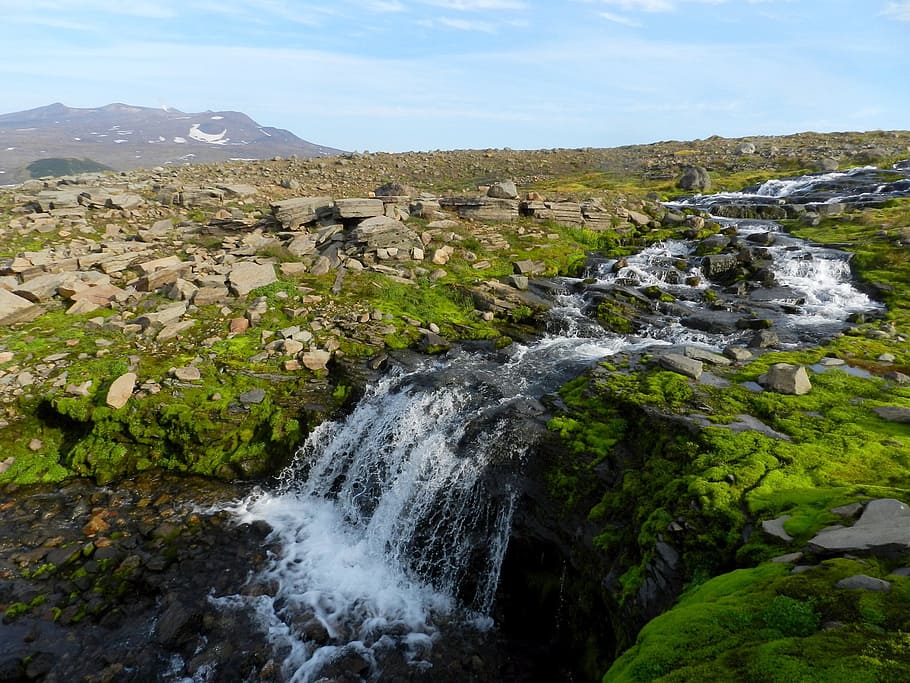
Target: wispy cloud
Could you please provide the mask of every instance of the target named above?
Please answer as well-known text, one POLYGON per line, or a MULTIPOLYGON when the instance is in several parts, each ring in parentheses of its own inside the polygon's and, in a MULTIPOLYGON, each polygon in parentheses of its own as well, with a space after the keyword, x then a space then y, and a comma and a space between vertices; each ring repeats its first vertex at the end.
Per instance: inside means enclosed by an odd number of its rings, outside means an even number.
POLYGON ((608 12, 600 12, 599 16, 607 21, 631 27, 641 27, 640 23, 625 16, 620 15, 608 12))
POLYGON ((394 13, 403 12, 406 10, 406 6, 398 0, 367 0, 361 4, 365 9, 372 12, 383 13, 394 13))
POLYGON ((488 22, 460 19, 445 17, 441 17, 436 20, 438 24, 457 30, 466 31, 488 33, 495 33, 496 29, 494 25, 488 22))
POLYGON ((450 10, 461 11, 506 10, 522 10, 527 8, 526 3, 520 0, 423 0, 423 4, 450 10))
POLYGON ((910 1, 906 0, 900 0, 902 1, 888 2, 882 13, 885 15, 900 21, 906 21, 910 22, 910 1))
POLYGON ((650 13, 654 13, 671 11, 675 9, 676 3, 669 0, 600 0, 605 4, 618 7, 620 9, 627 11, 641 11, 650 13))

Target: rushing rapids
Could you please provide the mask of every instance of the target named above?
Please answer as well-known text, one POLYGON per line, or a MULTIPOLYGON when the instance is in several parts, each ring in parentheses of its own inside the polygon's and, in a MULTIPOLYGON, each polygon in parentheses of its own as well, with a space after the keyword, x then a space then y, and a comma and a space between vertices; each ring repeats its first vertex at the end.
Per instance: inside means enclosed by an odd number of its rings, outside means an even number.
MULTIPOLYGON (((701 295, 708 284, 693 242, 673 241, 655 245, 626 260, 593 263, 588 280, 566 280, 550 314, 550 332, 537 342, 500 352, 456 351, 424 367, 396 370, 374 384, 346 420, 321 425, 302 447, 274 490, 261 490, 234 505, 234 514, 243 521, 265 521, 272 529, 270 566, 251 581, 261 588, 218 600, 223 607, 252 610, 267 633, 286 681, 385 680, 389 671, 424 673, 427 680, 449 680, 431 670, 431 652, 452 628, 482 633, 494 626, 491 616, 519 493, 516 482, 535 439, 536 417, 544 411, 537 400, 594 362, 619 351, 691 343, 716 351, 752 333, 747 327, 714 323, 701 295), (673 295, 673 305, 654 304, 640 327, 628 335, 605 331, 591 316, 595 296, 616 287, 656 287, 673 295)), ((734 296, 780 330, 783 344, 795 346, 839 331, 850 317, 880 307, 850 283, 849 254, 812 245, 787 236, 771 221, 722 219, 744 239, 760 235, 774 282, 734 296)), ((814 201, 834 187, 838 197, 908 192, 893 181, 886 189, 857 188, 848 181, 873 176, 869 168, 771 183, 734 196, 740 202, 801 197, 814 201)), ((691 198, 679 205, 706 209, 734 195, 691 198)))

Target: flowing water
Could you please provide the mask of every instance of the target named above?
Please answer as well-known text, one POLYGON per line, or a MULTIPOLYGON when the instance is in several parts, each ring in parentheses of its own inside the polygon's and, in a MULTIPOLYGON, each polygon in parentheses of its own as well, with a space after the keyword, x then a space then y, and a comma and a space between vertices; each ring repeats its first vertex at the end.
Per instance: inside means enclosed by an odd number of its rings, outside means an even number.
MULTIPOLYGON (((268 589, 222 599, 222 604, 253 610, 267 630, 286 680, 304 682, 344 675, 359 680, 380 680, 386 661, 402 661, 416 672, 431 666, 428 655, 446 628, 492 629, 491 613, 518 497, 516 482, 535 437, 535 417, 543 411, 537 400, 600 359, 621 351, 673 344, 696 344, 715 350, 738 341, 746 332, 714 334, 686 326, 679 308, 700 311, 706 283, 692 254, 695 244, 673 240, 647 248, 619 268, 609 260, 592 269, 588 282, 564 280, 565 290, 550 313, 550 333, 532 345, 515 345, 502 352, 455 351, 418 369, 394 371, 373 384, 347 419, 323 424, 308 439, 274 490, 263 490, 236 504, 234 511, 242 521, 265 520, 272 528, 270 565, 254 582, 268 589), (673 294, 679 306, 633 337, 606 332, 587 315, 590 291, 619 284, 638 286, 656 285, 673 294)), ((840 330, 851 313, 873 310, 878 306, 851 285, 847 253, 809 245, 780 233, 770 249, 778 285, 750 305, 765 306, 777 326, 791 330, 795 343, 840 330)), ((837 181, 850 174, 829 174, 762 185, 753 195, 783 197, 837 181)), ((732 221, 742 235, 780 230, 776 224, 759 221, 732 221)), ((691 206, 710 205, 712 197, 691 199, 691 206)))

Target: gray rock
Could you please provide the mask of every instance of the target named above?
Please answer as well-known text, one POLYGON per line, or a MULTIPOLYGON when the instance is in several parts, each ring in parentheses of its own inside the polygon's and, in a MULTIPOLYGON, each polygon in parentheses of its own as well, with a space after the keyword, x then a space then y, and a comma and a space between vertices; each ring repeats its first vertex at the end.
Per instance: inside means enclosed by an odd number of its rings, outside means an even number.
POLYGON ((43 309, 34 303, 22 297, 0 288, 0 325, 10 325, 19 322, 23 322, 32 320, 43 314, 43 309))
POLYGON ((314 372, 319 371, 326 370, 328 364, 331 359, 331 352, 321 349, 315 349, 302 354, 300 357, 300 361, 305 367, 314 372))
POLYGON ((737 145, 733 152, 737 155, 753 155, 756 151, 756 147, 753 143, 749 142, 744 142, 737 145))
POLYGON ((772 558, 771 561, 772 562, 780 564, 790 564, 798 562, 803 558, 803 552, 793 552, 772 558))
POLYGON ((260 404, 265 400, 266 392, 263 388, 256 388, 240 394, 238 399, 243 405, 260 404))
POLYGON ((500 199, 489 197, 448 197, 439 199, 441 207, 454 210, 463 218, 477 220, 501 222, 510 222, 517 219, 519 215, 519 201, 511 199, 500 199))
POLYGON ((516 199, 518 196, 518 191, 514 182, 510 181, 495 182, 491 185, 487 192, 488 197, 500 199, 516 199))
POLYGON ((738 260, 735 254, 713 254, 703 257, 701 264, 701 269, 705 276, 710 279, 715 279, 723 277, 737 270, 739 266, 738 260))
POLYGON ((414 187, 393 181, 384 184, 375 189, 373 194, 377 197, 416 197, 419 193, 414 187))
POLYGON ((768 390, 778 393, 792 395, 802 395, 811 392, 811 383, 804 366, 797 366, 785 363, 778 363, 771 366, 766 373, 758 377, 758 383, 768 390))
POLYGON ((788 543, 792 541, 793 537, 784 530, 784 523, 790 519, 790 515, 785 515, 772 520, 763 520, 761 524, 762 531, 773 538, 788 543))
POLYGON ((180 302, 165 307, 154 312, 147 313, 134 319, 133 322, 139 325, 144 329, 157 325, 164 326, 180 318, 187 312, 188 304, 185 302, 180 302))
POLYGON ((688 166, 683 169, 683 173, 677 183, 677 185, 680 189, 699 192, 704 192, 710 189, 711 185, 710 177, 707 170, 701 166, 688 166))
POLYGON ((529 280, 527 276, 518 274, 514 274, 508 277, 508 281, 511 285, 517 289, 522 290, 527 290, 529 285, 529 280))
POLYGON ((745 348, 733 346, 729 346, 724 349, 724 355, 736 362, 745 362, 751 360, 753 356, 752 352, 745 348))
POLYGON ((838 160, 831 157, 824 157, 817 160, 814 165, 818 171, 831 172, 838 170, 839 166, 838 160))
POLYGON ((401 222, 385 216, 381 215, 366 219, 350 232, 350 239, 365 251, 375 251, 379 249, 397 249, 409 254, 412 249, 422 248, 422 242, 419 235, 408 228, 401 222))
POLYGON ((186 367, 176 368, 174 371, 174 377, 179 380, 189 382, 201 380, 201 372, 196 366, 187 366, 186 367))
POLYGON ((732 365, 732 359, 706 350, 698 347, 690 346, 685 346, 682 354, 689 358, 718 366, 728 366, 732 365))
POLYGON ((352 198, 350 199, 340 199, 335 201, 335 214, 338 218, 345 219, 357 219, 375 217, 384 215, 384 206, 382 200, 378 199, 360 198, 352 198))
POLYGON ((137 381, 137 374, 130 372, 122 375, 113 381, 106 395, 106 404, 115 409, 119 409, 125 406, 131 396, 137 381))
POLYGON ((890 592, 891 586, 890 582, 863 574, 859 574, 841 580, 836 583, 834 588, 850 590, 863 590, 875 592, 890 592))
POLYGON ((236 264, 228 275, 228 283, 231 290, 236 296, 244 296, 254 289, 271 284, 277 280, 274 265, 270 263, 260 264, 248 261, 244 261, 236 264))
POLYGON ((696 380, 700 378, 703 372, 704 367, 702 362, 685 356, 680 354, 669 353, 659 355, 657 360, 661 367, 667 370, 678 373, 696 380))
POLYGON ((329 197, 300 197, 274 202, 270 204, 271 211, 276 220, 287 230, 295 230, 306 224, 313 223, 319 219, 332 215, 333 211, 333 200, 329 197))
POLYGON ((426 353, 441 353, 449 350, 451 346, 449 341, 432 331, 426 330, 422 334, 419 344, 420 350, 426 353))
POLYGON ((910 551, 910 508, 902 502, 894 499, 879 499, 868 502, 859 520, 851 527, 824 530, 815 536, 809 543, 810 547, 819 552, 833 554, 865 551, 877 555, 895 555, 904 554, 910 551))
POLYGON ((780 346, 780 340, 778 334, 772 330, 764 329, 755 332, 748 342, 750 348, 776 348, 780 346))
POLYGON ((542 261, 535 261, 528 259, 517 261, 512 263, 514 273, 517 275, 527 276, 540 275, 544 274, 546 270, 546 263, 542 261))
POLYGON ((863 510, 863 506, 859 502, 837 507, 829 510, 834 514, 844 518, 849 519, 854 517, 863 510))

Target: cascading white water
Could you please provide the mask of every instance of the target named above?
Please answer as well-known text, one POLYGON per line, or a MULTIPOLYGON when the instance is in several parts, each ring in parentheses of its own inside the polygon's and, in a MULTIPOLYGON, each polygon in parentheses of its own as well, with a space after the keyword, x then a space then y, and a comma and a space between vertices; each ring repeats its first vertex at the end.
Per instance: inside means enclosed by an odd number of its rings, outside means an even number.
MULTIPOLYGON (((272 527, 273 558, 248 595, 219 598, 220 604, 255 610, 282 661, 284 679, 304 683, 329 675, 339 662, 368 681, 381 680, 384 663, 390 656, 418 668, 430 667, 430 654, 441 633, 453 624, 478 630, 488 626, 518 496, 514 481, 533 439, 522 428, 522 411, 593 362, 618 352, 671 344, 696 344, 718 350, 741 335, 721 335, 689 329, 673 318, 629 337, 606 332, 586 314, 587 304, 577 281, 567 281, 567 293, 558 296, 550 315, 550 334, 531 345, 515 344, 496 355, 451 351, 448 358, 416 371, 393 373, 376 382, 345 420, 321 424, 310 436, 273 491, 261 491, 233 507, 240 521, 264 520, 272 527)), ((849 313, 876 306, 850 284, 847 255, 791 240, 769 247, 778 283, 798 293, 805 302, 799 314, 788 314, 796 327, 846 319, 849 313)), ((629 283, 633 287, 655 286, 674 293, 676 311, 703 306, 705 282, 693 256, 694 243, 667 240, 630 257, 616 273, 611 261, 594 270, 589 288, 629 283)), ((763 186, 761 196, 784 196, 802 182, 818 181, 823 175, 763 186)), ((740 235, 777 229, 773 223, 729 221, 740 226, 740 235)))

